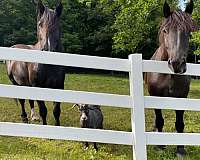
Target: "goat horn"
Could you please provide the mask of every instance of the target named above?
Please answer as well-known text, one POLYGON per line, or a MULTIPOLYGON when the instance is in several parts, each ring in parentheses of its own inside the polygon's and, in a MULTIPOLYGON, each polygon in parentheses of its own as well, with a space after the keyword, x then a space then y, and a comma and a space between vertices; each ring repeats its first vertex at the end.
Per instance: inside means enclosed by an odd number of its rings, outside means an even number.
POLYGON ((78 107, 80 106, 78 104, 74 104, 71 109, 74 109, 76 112, 79 112, 79 110, 75 110, 74 108, 77 106, 78 107))
POLYGON ((71 107, 74 108, 79 105, 77 104, 75 104, 71 107))

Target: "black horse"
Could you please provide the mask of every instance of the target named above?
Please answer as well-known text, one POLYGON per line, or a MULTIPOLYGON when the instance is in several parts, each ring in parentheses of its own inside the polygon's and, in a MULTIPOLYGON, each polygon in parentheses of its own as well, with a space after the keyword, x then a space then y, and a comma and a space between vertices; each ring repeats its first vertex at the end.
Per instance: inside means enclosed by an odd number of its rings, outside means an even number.
MULTIPOLYGON (((188 53, 189 47, 189 39, 190 33, 198 29, 197 25, 193 20, 191 15, 193 10, 193 1, 191 0, 188 4, 186 8, 185 12, 181 11, 175 11, 171 12, 169 5, 165 2, 163 9, 165 19, 161 25, 159 33, 159 41, 160 45, 159 47, 151 59, 159 61, 168 61, 168 65, 172 72, 176 73, 181 74, 186 72, 186 61, 188 53)), ((152 96, 174 97, 181 98, 186 98, 188 94, 190 85, 190 76, 182 75, 172 75, 157 73, 146 73, 146 80, 148 87, 149 94, 152 96)), ((176 110, 176 119, 175 126, 178 133, 182 133, 184 129, 184 124, 183 117, 184 111, 176 110)), ((156 116, 155 123, 155 127, 158 132, 162 132, 164 124, 164 120, 162 116, 162 113, 160 109, 156 109, 155 112, 156 116)), ((181 156, 185 154, 184 146, 177 146, 177 155, 181 156)))
MULTIPOLYGON (((7 61, 7 69, 8 75, 10 79, 14 85, 28 86, 37 87, 57 89, 64 89, 65 71, 64 67, 60 66, 43 64, 33 63, 14 61, 7 61)), ((61 2, 58 2, 56 9, 52 10, 45 6, 43 4, 41 0, 39 0, 36 2, 37 8, 37 32, 38 42, 34 45, 26 45, 20 44, 12 46, 14 48, 19 48, 28 49, 57 52, 61 52, 62 50, 61 38, 60 23, 60 18, 62 11, 62 6, 61 2)), ((47 113, 47 109, 45 105, 44 101, 37 101, 39 108, 39 112, 45 126, 47 124, 46 119, 47 113)), ((60 109, 60 102, 54 102, 54 108, 53 113, 56 121, 55 125, 60 125, 60 121, 59 119, 61 110, 60 109)), ((25 99, 18 99, 22 107, 22 112, 21 116, 23 121, 28 122, 26 111, 25 113, 25 99)), ((32 110, 30 111, 34 111, 34 100, 29 100, 32 110)))

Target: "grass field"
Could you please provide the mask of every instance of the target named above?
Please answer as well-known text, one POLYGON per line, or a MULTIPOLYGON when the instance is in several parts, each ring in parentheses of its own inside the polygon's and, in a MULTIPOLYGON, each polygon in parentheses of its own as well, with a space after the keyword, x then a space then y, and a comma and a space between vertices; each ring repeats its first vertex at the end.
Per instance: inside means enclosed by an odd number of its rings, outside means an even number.
MULTIPOLYGON (((99 150, 96 154, 91 144, 89 150, 85 151, 83 150, 82 143, 78 142, 50 140, 31 138, 26 138, 6 137, 0 136, 0 159, 3 160, 132 160, 132 149, 130 146, 116 145, 98 144, 99 150)), ((108 75, 66 74, 65 89, 69 89, 87 91, 91 91, 122 94, 129 94, 128 77, 118 76, 113 77, 108 75)), ((104 115, 104 128, 116 130, 131 131, 130 110, 126 109, 113 108, 104 106, 102 108, 104 115)), ((15 104, 14 100, 8 99, 0 98, 0 121, 13 122, 21 122, 20 115, 20 107, 15 104)), ((66 103, 62 103, 61 126, 68 126, 79 127, 79 113, 78 113, 71 109, 72 104, 66 103)), ((153 146, 148 146, 148 160, 172 160, 176 159, 175 152, 175 146, 167 146, 166 150, 158 152, 155 151, 153 146)), ((185 132, 200 132, 200 114, 197 112, 185 112, 185 132)), ((166 110, 164 112, 165 124, 164 131, 175 132, 174 121, 175 123, 175 112, 166 110)), ((187 156, 183 159, 188 160, 200 160, 200 148, 198 147, 186 146, 187 156)), ((199 81, 193 80, 189 97, 196 98, 200 98, 200 85, 199 81)), ((146 131, 152 131, 152 129, 154 118, 153 110, 146 110, 146 131)), ((5 66, 0 64, 0 83, 8 84, 9 82, 6 75, 5 66)), ((54 119, 52 115, 52 104, 47 102, 48 112, 47 120, 49 125, 54 125, 54 119)), ((29 107, 27 104, 27 112, 30 113, 29 107)), ((36 105, 37 113, 39 108, 36 105)))

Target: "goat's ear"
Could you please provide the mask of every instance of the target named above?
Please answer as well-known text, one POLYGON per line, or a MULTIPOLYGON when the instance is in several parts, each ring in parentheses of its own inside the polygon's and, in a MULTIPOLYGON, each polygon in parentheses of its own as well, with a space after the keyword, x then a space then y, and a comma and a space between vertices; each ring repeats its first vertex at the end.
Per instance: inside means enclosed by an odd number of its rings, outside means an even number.
POLYGON ((59 18, 61 16, 63 8, 63 6, 61 2, 61 0, 59 0, 59 1, 56 8, 56 14, 59 18))
POLYGON ((166 1, 165 2, 163 6, 163 13, 165 18, 167 18, 171 15, 170 8, 170 7, 166 1))
POLYGON ((191 1, 187 4, 185 11, 187 13, 192 14, 194 5, 193 0, 189 0, 191 1))
POLYGON ((37 13, 39 18, 42 16, 45 10, 45 6, 43 4, 41 0, 32 0, 35 1, 37 5, 37 13), (37 1, 38 2, 36 2, 36 1, 37 1))

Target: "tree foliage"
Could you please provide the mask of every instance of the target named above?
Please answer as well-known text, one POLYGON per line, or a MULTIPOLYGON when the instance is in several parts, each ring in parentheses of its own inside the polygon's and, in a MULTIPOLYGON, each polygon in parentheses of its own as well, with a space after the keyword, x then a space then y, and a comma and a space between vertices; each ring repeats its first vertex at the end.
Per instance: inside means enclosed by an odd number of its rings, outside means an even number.
MULTIPOLYGON (((128 54, 133 53, 143 53, 144 58, 149 58, 155 51, 157 47, 157 35, 160 23, 163 17, 162 8, 164 0, 159 1, 159 0, 105 0, 63 0, 63 12, 61 17, 62 37, 62 41, 65 51, 65 52, 82 54, 103 56, 110 57, 108 56, 117 57, 127 57, 128 54)), ((29 44, 33 44, 37 42, 36 27, 36 11, 35 6, 32 2, 32 0, 0 0, 0 46, 10 46, 18 43, 29 44)), ((198 48, 200 41, 199 39, 200 33, 198 32, 193 34, 191 43, 198 48)), ((199 16, 200 4, 199 0, 195 0, 195 7, 194 18, 199 21, 199 16)), ((43 0, 43 3, 47 5, 51 8, 55 8, 56 2, 58 1, 47 0, 43 0)), ((168 1, 173 9, 177 5, 177 0, 168 0, 168 1)))
POLYGON ((35 39, 35 34, 36 36, 35 29, 36 31, 35 22, 35 14, 35 10, 32 3, 31 4, 31 0, 19 0, 15 1, 11 0, 2 0, 4 1, 0 1, 0 45, 3 46, 9 46, 16 43, 24 43, 28 42, 32 43, 35 39), (27 6, 25 7, 22 6, 27 6))
MULTIPOLYGON (((194 53, 196 54, 200 54, 200 29, 199 31, 192 33, 192 37, 191 41, 193 44, 195 49, 194 53)), ((196 0, 195 2, 195 6, 193 14, 193 17, 197 22, 200 27, 200 0, 196 0)))
POLYGON ((147 37, 149 32, 151 29, 152 25, 151 23, 147 23, 149 17, 154 8, 157 8, 157 5, 154 0, 149 0, 145 1, 132 1, 128 3, 129 2, 122 2, 122 9, 120 13, 119 13, 115 22, 114 27, 117 31, 114 36, 114 47, 117 49, 126 50, 134 52, 137 47, 141 41, 142 41, 147 37))
MULTIPOLYGON (((146 52, 144 57, 148 57, 154 52, 156 47, 157 47, 157 32, 163 15, 162 10, 163 2, 161 1, 149 0, 135 0, 131 1, 127 0, 122 0, 124 1, 118 1, 119 5, 121 8, 120 12, 117 15, 116 20, 113 26, 116 30, 116 32, 113 38, 114 40, 114 48, 118 53, 120 49, 121 50, 128 53, 142 52, 146 52)), ((173 9, 176 4, 176 1, 172 1, 171 6, 173 9)))

